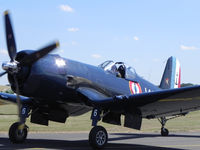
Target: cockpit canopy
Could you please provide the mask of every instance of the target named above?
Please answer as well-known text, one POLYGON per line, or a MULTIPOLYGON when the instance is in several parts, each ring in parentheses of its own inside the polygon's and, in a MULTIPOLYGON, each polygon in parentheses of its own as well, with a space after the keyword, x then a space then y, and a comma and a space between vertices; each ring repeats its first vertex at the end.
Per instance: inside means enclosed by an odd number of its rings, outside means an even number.
POLYGON ((124 78, 127 79, 135 79, 136 75, 136 73, 135 69, 130 66, 129 66, 122 62, 115 62, 111 60, 107 60, 109 61, 106 61, 99 65, 99 67, 103 69, 103 70, 108 72, 118 77, 124 78))

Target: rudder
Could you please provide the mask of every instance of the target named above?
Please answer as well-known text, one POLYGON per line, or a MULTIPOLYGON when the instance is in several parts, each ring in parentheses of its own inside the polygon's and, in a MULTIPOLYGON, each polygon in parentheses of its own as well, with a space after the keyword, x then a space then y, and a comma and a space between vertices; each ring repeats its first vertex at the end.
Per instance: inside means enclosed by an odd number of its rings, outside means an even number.
POLYGON ((169 58, 166 65, 164 73, 162 77, 162 79, 159 87, 163 89, 167 89, 180 88, 181 86, 181 69, 179 61, 174 57, 173 56, 169 58))

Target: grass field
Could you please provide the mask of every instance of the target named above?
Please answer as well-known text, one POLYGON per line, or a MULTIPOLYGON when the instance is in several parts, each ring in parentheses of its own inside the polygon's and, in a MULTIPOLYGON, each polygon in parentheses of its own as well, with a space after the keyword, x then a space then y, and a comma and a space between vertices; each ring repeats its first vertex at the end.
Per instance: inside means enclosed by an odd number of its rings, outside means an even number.
MULTIPOLYGON (((77 117, 72 117, 68 118, 65 124, 58 123, 50 121, 48 127, 46 126, 38 125, 30 123, 29 119, 28 119, 26 124, 27 124, 32 132, 71 132, 84 131, 88 132, 91 128, 90 112, 81 116, 77 117)), ((174 132, 183 131, 200 131, 200 111, 195 111, 197 112, 192 112, 186 116, 184 117, 177 118, 168 122, 167 122, 166 126, 169 130, 174 132)), ((140 131, 135 130, 113 125, 111 125, 103 123, 99 123, 99 124, 104 126, 109 132, 155 132, 160 132, 161 125, 160 124, 156 119, 151 120, 143 119, 142 130, 140 131)), ((7 132, 11 124, 18 120, 16 115, 11 115, 17 113, 17 108, 15 105, 9 104, 11 105, 1 105, 0 108, 0 132, 7 132)))

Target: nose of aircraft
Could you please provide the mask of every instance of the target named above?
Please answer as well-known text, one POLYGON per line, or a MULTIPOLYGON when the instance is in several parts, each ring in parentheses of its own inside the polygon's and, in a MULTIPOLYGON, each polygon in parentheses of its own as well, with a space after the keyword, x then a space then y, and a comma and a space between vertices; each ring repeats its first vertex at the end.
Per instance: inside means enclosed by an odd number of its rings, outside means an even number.
POLYGON ((21 68, 26 68, 26 67, 31 65, 46 55, 59 46, 59 44, 58 42, 54 42, 51 44, 37 51, 35 51, 31 54, 27 55, 22 59, 19 61, 16 60, 17 53, 17 49, 15 41, 15 37, 14 34, 10 17, 9 12, 10 11, 6 11, 4 12, 5 28, 6 38, 7 48, 10 59, 10 61, 8 62, 3 63, 2 66, 3 70, 5 70, 4 72, 0 73, 0 77, 6 74, 7 73, 11 80, 8 81, 11 81, 12 79, 12 84, 14 85, 17 96, 17 100, 19 116, 19 122, 22 123, 21 111, 20 107, 21 108, 20 94, 19 79, 20 74, 24 69, 21 68))

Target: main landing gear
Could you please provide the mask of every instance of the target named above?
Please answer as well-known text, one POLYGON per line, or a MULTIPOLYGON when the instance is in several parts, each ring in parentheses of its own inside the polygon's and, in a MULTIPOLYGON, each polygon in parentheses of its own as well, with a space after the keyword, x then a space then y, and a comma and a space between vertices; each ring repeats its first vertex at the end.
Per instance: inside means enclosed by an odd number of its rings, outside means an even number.
POLYGON ((94 148, 100 149, 104 147, 107 143, 108 139, 108 135, 106 129, 104 127, 100 126, 95 126, 95 128, 94 126, 90 132, 89 137, 89 144, 94 148))
POLYGON ((91 130, 89 134, 89 144, 95 149, 101 149, 106 145, 108 140, 108 136, 107 132, 105 128, 101 126, 97 126, 98 121, 102 120, 101 119, 100 114, 101 113, 98 109, 94 109, 92 112, 91 118, 92 120, 92 126, 94 126, 91 130))
POLYGON ((28 126, 25 125, 26 119, 29 115, 27 114, 31 111, 30 110, 28 107, 24 106, 23 105, 22 110, 20 116, 20 121, 18 122, 13 123, 10 127, 9 132, 9 140, 13 143, 22 143, 26 140, 28 132, 28 126))
POLYGON ((28 127, 24 124, 19 123, 21 122, 16 122, 12 124, 9 130, 9 140, 13 143, 22 143, 26 140, 28 132, 28 127))

